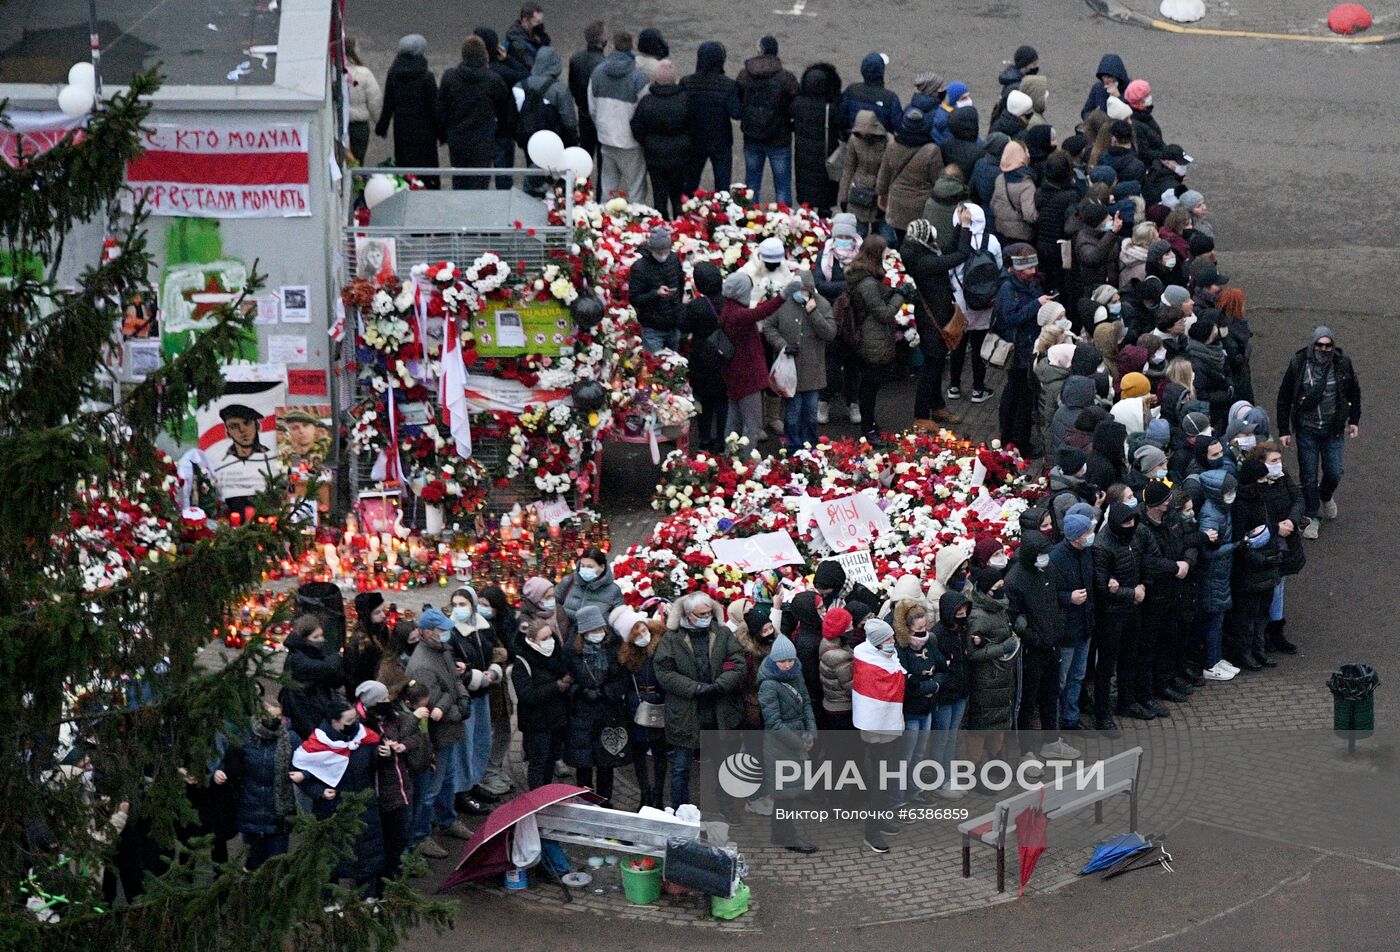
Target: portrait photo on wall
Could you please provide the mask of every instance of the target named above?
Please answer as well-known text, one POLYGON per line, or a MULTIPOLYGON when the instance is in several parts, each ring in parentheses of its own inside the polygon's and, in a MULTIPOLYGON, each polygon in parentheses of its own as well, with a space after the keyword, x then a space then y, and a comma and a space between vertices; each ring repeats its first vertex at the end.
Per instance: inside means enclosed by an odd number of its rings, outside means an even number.
POLYGON ((225 367, 225 391, 217 400, 197 409, 198 445, 205 453, 212 466, 215 482, 225 506, 231 511, 241 510, 284 469, 278 451, 276 408, 284 404, 286 397, 286 377, 261 379, 253 368, 225 367))
POLYGON ((135 294, 124 301, 121 331, 122 340, 147 340, 159 337, 159 329, 155 296, 151 294, 135 294))
POLYGON ((278 406, 275 412, 278 454, 283 464, 289 468, 294 468, 304 463, 313 470, 324 466, 331 453, 332 442, 331 427, 332 410, 330 404, 306 404, 295 406, 278 406))
POLYGON ((357 267, 356 276, 380 284, 395 276, 397 263, 395 239, 391 238, 364 236, 356 236, 355 247, 357 267))

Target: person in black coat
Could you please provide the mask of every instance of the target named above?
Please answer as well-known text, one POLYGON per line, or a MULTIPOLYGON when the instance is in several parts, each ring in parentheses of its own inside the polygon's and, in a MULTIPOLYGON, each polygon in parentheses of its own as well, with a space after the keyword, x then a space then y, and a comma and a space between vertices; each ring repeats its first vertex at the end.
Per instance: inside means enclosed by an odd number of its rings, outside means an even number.
POLYGON ((1274 534, 1269 524, 1270 515, 1261 495, 1268 476, 1265 464, 1256 459, 1247 459, 1240 467, 1238 496, 1232 514, 1236 546, 1231 579, 1232 604, 1227 655, 1236 666, 1251 670, 1277 666, 1266 652, 1266 631, 1273 592, 1281 577, 1280 569, 1285 557, 1284 542, 1274 534))
POLYGON ((1145 641, 1141 665, 1137 668, 1138 682, 1134 687, 1136 693, 1178 703, 1185 701, 1194 687, 1184 674, 1187 665, 1185 651, 1189 630, 1182 622, 1191 615, 1187 599, 1190 590, 1186 582, 1198 559, 1194 533, 1189 532, 1175 504, 1170 485, 1163 481, 1154 480, 1147 483, 1142 492, 1143 512, 1132 545, 1139 555, 1145 594, 1141 607, 1141 626, 1145 641))
POLYGON ((279 699, 284 713, 290 722, 294 733, 305 739, 327 716, 327 708, 336 692, 343 687, 344 679, 341 655, 327 649, 321 622, 315 615, 300 615, 293 623, 293 632, 283 643, 289 654, 283 667, 294 683, 283 686, 279 699))
MULTIPOLYGON (((337 809, 346 795, 375 791, 376 763, 383 740, 377 733, 360 724, 357 708, 342 696, 329 706, 333 711, 293 755, 291 778, 311 800, 313 815, 320 820, 328 819, 337 809), (343 760, 344 764, 336 764, 342 772, 337 777, 325 761, 308 756, 309 744, 328 744, 337 750, 352 745, 347 756, 335 758, 331 763, 343 760)), ((376 896, 384 863, 384 848, 379 809, 375 796, 371 796, 359 809, 361 828, 354 842, 351 856, 341 861, 332 874, 333 880, 351 879, 371 897, 376 896)))
POLYGON ((596 20, 588 24, 584 32, 586 48, 571 57, 568 64, 568 86, 576 105, 579 118, 579 129, 580 145, 594 157, 596 166, 599 145, 597 130, 589 110, 587 94, 590 80, 593 72, 606 56, 608 38, 603 20, 596 20))
POLYGON ((1062 521, 1061 530, 1064 538, 1051 549, 1050 558, 1055 570, 1056 593, 1064 629, 1061 651, 1061 669, 1064 674, 1061 696, 1061 723, 1063 731, 1080 729, 1079 700, 1094 628, 1094 564, 1091 549, 1094 533, 1093 507, 1080 503, 1070 507, 1062 521))
MULTIPOLYGON (((498 33, 490 27, 477 27, 472 33, 481 39, 485 48, 490 69, 499 77, 508 90, 513 90, 531 75, 532 63, 526 64, 519 59, 508 55, 500 42, 498 33)), ((513 125, 511 133, 503 136, 498 129, 495 140, 494 167, 508 169, 514 167, 516 145, 513 125)), ((499 190, 508 190, 516 184, 511 175, 498 175, 495 179, 495 187, 499 190)))
POLYGON ((1125 120, 1114 120, 1110 127, 1111 145, 1101 156, 1098 164, 1112 169, 1116 174, 1116 180, 1120 183, 1130 181, 1141 183, 1146 177, 1147 167, 1138 157, 1133 148, 1133 125, 1125 120))
POLYGON ((952 238, 958 244, 947 253, 942 253, 932 227, 926 219, 916 219, 909 225, 901 251, 906 269, 918 289, 914 302, 916 325, 919 335, 919 347, 924 359, 915 396, 914 416, 916 425, 932 430, 935 424, 953 425, 961 419, 947 411, 942 386, 943 371, 948 354, 941 332, 952 318, 955 310, 949 273, 966 261, 972 250, 972 236, 969 227, 960 228, 952 238))
POLYGON ((726 190, 732 183, 733 122, 739 118, 741 108, 737 83, 725 74, 726 49, 720 42, 709 41, 699 44, 696 60, 696 71, 681 80, 690 112, 690 128, 693 144, 692 160, 687 171, 683 190, 685 194, 693 194, 700 186, 701 177, 707 161, 711 167, 714 191, 726 190))
MULTIPOLYGON (((781 633, 792 640, 796 648, 802 676, 810 697, 822 697, 819 652, 822 639, 822 619, 818 611, 819 597, 815 592, 805 591, 799 593, 783 606, 781 622, 781 633)), ((825 711, 818 714, 820 726, 825 726, 825 711)))
POLYGON ((1063 270, 1063 261, 1058 242, 1067 237, 1066 224, 1070 211, 1079 200, 1079 191, 1075 188, 1071 160, 1068 153, 1058 149, 1048 157, 1044 164, 1040 184, 1035 194, 1037 217, 1035 228, 1035 242, 1043 278, 1043 286, 1047 292, 1060 292, 1062 301, 1072 301, 1076 299, 1069 291, 1066 280, 1070 272, 1063 270))
POLYGON ((800 90, 796 77, 784 67, 779 55, 777 39, 765 35, 760 42, 760 55, 748 58, 737 79, 740 101, 740 128, 744 138, 745 182, 757 194, 760 189, 765 162, 771 166, 776 202, 792 206, 791 152, 792 136, 792 105, 800 90))
POLYGON ((1246 525, 1266 524, 1282 548, 1282 559, 1279 565, 1280 580, 1272 596, 1265 645, 1265 651, 1295 654, 1299 649, 1284 636, 1284 584, 1288 576, 1299 574, 1306 562, 1302 533, 1306 520, 1302 493, 1284 468, 1281 448, 1274 441, 1265 441, 1256 446, 1245 461, 1256 460, 1265 467, 1265 476, 1251 484, 1246 484, 1244 463, 1240 471, 1240 484, 1236 504, 1246 525))
POLYGON ((251 718, 248 731, 239 744, 230 746, 223 756, 223 767, 235 797, 235 821, 238 832, 248 849, 245 866, 248 871, 255 871, 268 859, 288 852, 291 821, 296 811, 290 775, 292 753, 302 741, 288 728, 279 703, 265 699, 263 712, 251 718))
POLYGON ((569 694, 573 681, 564 652, 559 645, 550 622, 540 620, 525 637, 512 669, 511 675, 516 697, 517 722, 522 738, 522 751, 527 764, 528 788, 532 790, 551 782, 554 766, 562 755, 568 718, 569 694))
POLYGON ((1126 425, 1113 419, 1106 419, 1096 425, 1093 435, 1092 450, 1088 458, 1088 482, 1104 490, 1115 483, 1123 482, 1128 470, 1125 445, 1127 437, 1126 425))
MULTIPOLYGON (((496 142, 503 137, 512 139, 515 133, 516 111, 513 95, 501 79, 487 64, 487 51, 480 37, 468 36, 463 45, 461 63, 444 73, 438 96, 438 109, 451 163, 455 167, 491 167, 496 157, 496 142)), ((482 189, 488 186, 489 176, 454 176, 453 186, 457 189, 482 189)))
POLYGON ((694 297, 684 305, 681 320, 681 331, 690 340, 689 375, 694 396, 700 405, 698 419, 698 445, 702 451, 717 452, 724 444, 727 403, 722 373, 723 363, 710 338, 719 328, 719 315, 722 310, 722 274, 713 263, 699 261, 693 268, 694 297))
POLYGON ((793 103, 794 129, 794 164, 796 183, 796 202, 810 206, 825 218, 837 202, 838 184, 828 174, 826 161, 842 142, 844 113, 840 107, 841 81, 836 68, 828 63, 821 62, 809 66, 802 75, 799 94, 793 103))
POLYGON ((1136 694, 1140 630, 1138 606, 1145 597, 1138 554, 1131 548, 1138 521, 1137 509, 1120 502, 1110 504, 1104 530, 1097 534, 1093 548, 1095 599, 1100 608, 1095 628, 1094 702, 1096 729, 1111 733, 1117 729, 1109 706, 1114 672, 1118 675, 1118 713, 1147 721, 1159 715, 1154 699, 1136 694))
MULTIPOLYGON (((426 60, 427 41, 422 35, 412 34, 400 39, 399 51, 386 76, 382 109, 375 131, 380 138, 385 138, 392 122, 394 165, 405 168, 434 168, 438 166, 438 143, 440 139, 440 126, 437 115, 437 84, 426 60)), ((440 179, 435 176, 423 177, 424 186, 431 189, 440 188, 440 179)))
POLYGON ((677 350, 679 344, 680 321, 683 305, 684 273, 678 256, 672 249, 672 235, 666 227, 658 226, 649 233, 646 251, 634 262, 629 276, 628 298, 635 310, 642 329, 643 346, 651 354, 665 349, 677 350))
POLYGON ((669 60, 663 60, 658 65, 648 94, 639 101, 631 119, 631 129, 641 148, 652 186, 653 204, 663 218, 669 220, 680 216, 683 191, 687 172, 692 164, 692 139, 690 131, 690 114, 687 92, 679 85, 675 64, 669 60))
POLYGON ((1050 540, 1037 529, 1022 532, 1021 544, 1003 585, 1014 631, 1022 642, 1022 698, 1016 723, 1022 754, 1034 752, 1033 732, 1037 716, 1040 731, 1052 737, 1059 728, 1058 698, 1059 694, 1060 646, 1064 636, 1056 590, 1056 578, 1049 560, 1050 540))
POLYGON ((603 729, 621 727, 626 723, 623 672, 618 659, 619 642, 596 605, 585 605, 577 614, 575 635, 565 654, 569 672, 572 677, 563 759, 566 764, 575 768, 578 785, 591 788, 603 799, 605 807, 611 801, 615 768, 630 759, 629 751, 609 751, 602 743, 603 729))
POLYGON ((949 137, 941 147, 943 159, 947 163, 957 165, 963 174, 964 181, 970 182, 978 159, 984 155, 984 149, 978 139, 979 117, 976 108, 972 106, 964 106, 953 109, 948 118, 949 137))

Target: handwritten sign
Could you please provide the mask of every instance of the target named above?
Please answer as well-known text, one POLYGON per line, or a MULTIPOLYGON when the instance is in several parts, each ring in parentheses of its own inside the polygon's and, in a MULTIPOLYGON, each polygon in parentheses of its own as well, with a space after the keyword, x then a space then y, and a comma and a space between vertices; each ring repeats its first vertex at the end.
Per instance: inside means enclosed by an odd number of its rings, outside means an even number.
POLYGON ((978 496, 969 504, 968 509, 984 521, 993 521, 1001 518, 1002 504, 991 498, 985 487, 981 487, 978 496))
POLYGON ((889 521, 874 499, 859 493, 819 503, 815 513, 822 534, 833 549, 839 552, 868 547, 877 533, 886 535, 892 530, 889 521))
POLYGON ((561 496, 551 501, 539 501, 535 503, 536 510, 541 521, 549 525, 557 525, 573 516, 574 512, 568 504, 561 496))
POLYGON ((155 123, 142 136, 143 153, 127 162, 127 179, 135 194, 144 195, 148 212, 157 215, 227 218, 263 218, 311 216, 308 124, 302 123, 252 122, 216 122, 205 124, 155 123))
POLYGON ((867 549, 842 553, 834 558, 844 568, 848 580, 862 584, 873 590, 878 590, 879 581, 870 552, 867 549))
POLYGON ((711 543, 712 554, 718 563, 733 566, 746 573, 766 571, 792 564, 802 564, 803 560, 789 534, 785 531, 776 531, 735 539, 719 539, 711 543))

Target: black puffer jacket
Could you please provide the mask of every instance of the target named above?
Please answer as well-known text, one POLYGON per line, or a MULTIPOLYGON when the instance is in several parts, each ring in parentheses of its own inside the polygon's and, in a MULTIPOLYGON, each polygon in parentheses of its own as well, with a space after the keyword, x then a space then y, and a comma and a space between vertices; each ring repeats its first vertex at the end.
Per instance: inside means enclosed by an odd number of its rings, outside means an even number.
POLYGON ((961 592, 946 591, 939 598, 939 620, 934 629, 933 642, 937 649, 939 686, 935 699, 937 705, 947 705, 968 697, 971 687, 966 644, 964 635, 965 627, 955 625, 955 615, 963 605, 969 603, 968 597, 961 592))
POLYGON ((497 139, 514 139, 517 114, 513 95, 499 76, 487 66, 473 66, 463 62, 444 73, 438 99, 438 111, 444 138, 455 162, 469 162, 472 167, 490 167, 497 139))
POLYGON ((1134 590, 1142 580, 1139 556, 1134 549, 1131 535, 1126 540, 1119 535, 1119 528, 1129 520, 1137 521, 1137 509, 1129 509, 1121 503, 1113 503, 1109 509, 1108 524, 1096 534, 1092 549, 1094 565, 1094 596, 1102 614, 1111 615, 1130 614, 1136 606, 1134 590), (1116 589, 1111 588, 1110 581, 1117 581, 1116 589))
MULTIPOLYGON (((710 41, 701 44, 697 51, 696 72, 683 78, 680 83, 686 93, 692 121, 691 132, 697 149, 708 153, 731 148, 733 141, 733 121, 740 117, 740 101, 736 82, 724 74, 726 53, 723 44, 710 41)), ((730 183, 719 183, 721 189, 730 183)))
POLYGON ((1005 601, 975 590, 972 594, 973 609, 968 630, 971 691, 968 715, 968 729, 997 730, 1011 728, 1016 696, 1019 641, 1012 629, 1012 620, 1005 601))
POLYGON ((309 737, 327 716, 332 697, 343 685, 342 657, 323 645, 313 645, 293 633, 284 643, 289 653, 284 668, 297 686, 288 685, 283 687, 280 694, 280 703, 294 733, 301 738, 309 737))
POLYGON ((761 55, 748 59, 737 80, 741 105, 740 127, 745 143, 769 147, 786 146, 792 142, 792 105, 800 90, 795 76, 785 68, 777 56, 761 55))
POLYGON ((648 92, 638 103, 631 120, 631 130, 641 146, 646 164, 650 168, 673 170, 685 169, 691 162, 692 139, 690 132, 691 124, 687 94, 679 84, 652 85, 648 92))
POLYGON ((1267 525, 1274 538, 1280 542, 1284 558, 1279 565, 1280 574, 1287 576, 1299 573, 1307 561, 1302 540, 1304 517, 1304 502, 1300 491, 1286 472, 1275 480, 1239 486, 1234 510, 1236 526, 1252 528, 1261 524, 1267 525), (1279 534, 1279 522, 1289 519, 1294 527, 1292 532, 1286 539, 1279 534))
POLYGON ((843 115, 839 105, 841 87, 840 78, 835 67, 827 63, 817 63, 805 69, 800 84, 800 91, 793 103, 794 131, 794 164, 797 203, 828 211, 837 201, 838 183, 831 179, 826 170, 826 159, 840 144, 844 130, 842 125, 843 115))
POLYGON ((965 262, 972 250, 972 235, 969 229, 958 229, 960 239, 957 247, 946 255, 916 240, 906 240, 901 250, 906 269, 919 291, 913 301, 917 328, 920 338, 919 347, 927 359, 947 352, 939 330, 953 318, 954 302, 949 274, 952 270, 965 262))
POLYGON ((816 593, 803 592, 798 594, 786 606, 782 614, 781 633, 793 640, 809 697, 822 697, 819 654, 822 637, 822 619, 818 613, 816 593))
POLYGON ((565 763, 576 768, 616 766, 617 762, 601 745, 600 738, 604 727, 621 726, 626 722, 623 671, 618 660, 616 643, 610 639, 598 645, 584 643, 580 648, 570 645, 564 652, 569 671, 573 676, 568 713, 564 759, 565 763))
POLYGON ((636 311, 639 323, 644 327, 664 331, 676 330, 680 325, 683 303, 684 276, 679 256, 673 252, 663 261, 658 261, 648 252, 644 252, 635 262, 630 273, 628 289, 629 301, 636 311), (662 287, 669 287, 673 293, 664 298, 659 292, 662 287))
POLYGON ((905 717, 918 717, 932 712, 940 689, 939 666, 939 657, 933 633, 929 632, 927 640, 921 648, 916 648, 911 644, 900 646, 898 652, 900 663, 906 673, 903 709, 905 717))
POLYGON ((1037 558, 1050 552, 1051 543, 1042 533, 1033 530, 1024 533, 1015 561, 1007 575, 1004 587, 1014 629, 1021 638, 1027 650, 1048 651, 1058 649, 1063 641, 1063 628, 1056 592, 1056 580, 1053 566, 1047 564, 1042 570, 1035 567, 1037 558))
POLYGON ((523 645, 512 667, 511 675, 517 700, 516 707, 519 730, 522 734, 542 732, 560 728, 567 724, 569 697, 568 691, 560 691, 557 683, 569 670, 563 649, 557 644, 548 658, 528 645, 523 645))
POLYGON ((957 107, 949 114, 948 125, 951 135, 941 147, 945 163, 957 165, 963 174, 964 181, 970 183, 973 171, 978 159, 984 155, 984 150, 978 139, 979 117, 974 106, 957 107))
POLYGON ((1142 579, 1146 587, 1146 602, 1167 606, 1179 605, 1191 591, 1185 579, 1177 579, 1178 561, 1186 561, 1193 571, 1198 559, 1194 532, 1188 532, 1177 512, 1168 509, 1161 523, 1154 522, 1144 510, 1135 533, 1133 548, 1138 554, 1142 571, 1142 579))

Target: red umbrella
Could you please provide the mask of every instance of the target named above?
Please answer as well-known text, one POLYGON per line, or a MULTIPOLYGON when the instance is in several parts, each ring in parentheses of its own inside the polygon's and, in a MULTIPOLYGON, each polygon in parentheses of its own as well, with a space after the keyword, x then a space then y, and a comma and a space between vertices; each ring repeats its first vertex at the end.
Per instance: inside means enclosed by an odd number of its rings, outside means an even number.
POLYGON ((1048 818, 1043 809, 1045 792, 1042 786, 1040 800, 1036 805, 1027 807, 1017 815, 1015 822, 1020 864, 1020 886, 1018 896, 1023 895, 1027 884, 1040 857, 1048 845, 1048 818))
POLYGON ((530 791, 524 792, 494 809, 468 842, 456 869, 439 888, 439 893, 466 882, 501 874, 514 868, 510 855, 511 835, 517 822, 550 805, 576 797, 583 797, 593 802, 598 802, 596 795, 586 788, 568 784, 550 784, 530 791))

